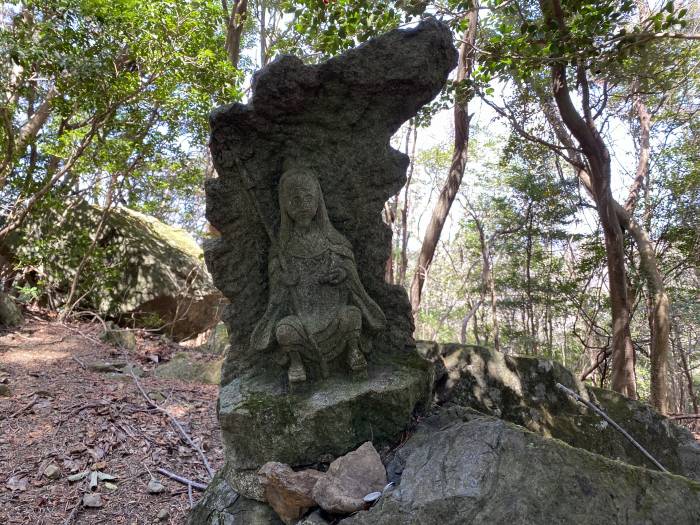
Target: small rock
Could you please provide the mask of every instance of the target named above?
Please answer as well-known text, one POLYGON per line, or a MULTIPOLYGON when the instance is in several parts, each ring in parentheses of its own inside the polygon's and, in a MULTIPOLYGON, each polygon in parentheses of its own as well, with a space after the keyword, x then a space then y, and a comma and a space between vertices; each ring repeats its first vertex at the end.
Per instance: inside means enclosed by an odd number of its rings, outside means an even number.
POLYGON ((11 395, 11 390, 8 384, 0 383, 0 397, 10 397, 11 395))
POLYGON ((92 493, 88 493, 83 496, 83 506, 90 508, 99 508, 103 506, 103 502, 102 502, 100 494, 92 493))
POLYGON ((161 493, 165 491, 165 487, 159 481, 155 479, 151 479, 148 484, 147 489, 148 493, 153 494, 157 494, 161 493))
POLYGON ((161 392, 157 391, 153 391, 148 393, 149 398, 154 402, 161 402, 165 401, 166 397, 161 392))
POLYGON ((335 514, 349 514, 363 509, 365 505, 363 497, 371 492, 380 491, 386 486, 387 481, 385 469, 377 452, 371 442, 366 442, 356 450, 336 459, 325 474, 316 484, 313 489, 313 498, 322 509, 335 514))
POLYGON ((318 510, 310 514, 302 521, 298 522, 298 525, 330 525, 331 522, 324 518, 320 511, 318 510))
POLYGON ((111 492, 116 491, 118 488, 119 487, 115 484, 110 482, 105 482, 103 485, 105 489, 111 492))
POLYGON ((100 337, 101 340, 116 347, 131 350, 137 350, 137 343, 135 335, 133 331, 126 329, 122 329, 112 323, 107 323, 107 329, 100 337))
POLYGON ((282 520, 288 525, 297 522, 309 508, 317 506, 312 496, 313 489, 316 483, 325 475, 319 471, 311 469, 295 472, 286 464, 274 462, 268 462, 258 471, 259 479, 265 490, 265 498, 282 520))
POLYGON ((61 471, 59 467, 53 464, 49 464, 44 471, 43 474, 46 478, 53 480, 59 479, 61 475, 61 471))
POLYGON ((159 511, 157 515, 157 519, 160 521, 165 521, 169 519, 170 515, 169 509, 165 508, 164 508, 159 511))
POLYGON ((96 372, 103 373, 118 372, 126 367, 126 362, 120 361, 96 361, 98 362, 93 362, 86 365, 89 370, 96 372))

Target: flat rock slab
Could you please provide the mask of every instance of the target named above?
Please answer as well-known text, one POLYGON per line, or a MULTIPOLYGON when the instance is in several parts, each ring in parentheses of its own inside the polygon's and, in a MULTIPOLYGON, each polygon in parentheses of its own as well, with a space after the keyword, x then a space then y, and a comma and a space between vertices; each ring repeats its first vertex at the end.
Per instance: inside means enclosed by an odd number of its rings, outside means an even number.
POLYGON ((655 523, 700 524, 700 484, 679 476, 666 474, 624 464, 566 445, 558 440, 548 439, 501 420, 456 407, 428 420, 397 454, 389 469, 400 473, 399 487, 368 512, 361 512, 341 522, 350 525, 389 525, 526 524, 651 524, 655 523))
POLYGON ((219 402, 219 415, 228 465, 234 469, 258 469, 269 460, 284 463, 295 467, 333 460, 369 440, 378 445, 393 443, 410 423, 412 414, 418 409, 423 408, 430 398, 433 375, 432 365, 413 353, 406 351, 400 363, 376 363, 370 367, 368 380, 352 382, 343 377, 333 378, 314 384, 309 392, 286 395, 280 382, 275 377, 239 378, 221 388, 219 402))

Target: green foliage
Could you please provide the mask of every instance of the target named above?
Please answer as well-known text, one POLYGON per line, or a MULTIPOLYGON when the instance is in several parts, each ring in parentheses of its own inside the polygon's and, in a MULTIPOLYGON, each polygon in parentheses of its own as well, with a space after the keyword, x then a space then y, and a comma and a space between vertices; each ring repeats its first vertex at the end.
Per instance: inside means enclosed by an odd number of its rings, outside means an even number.
POLYGON ((46 101, 49 115, 36 138, 25 148, 15 153, 0 203, 7 208, 35 194, 57 172, 65 168, 66 175, 52 190, 54 199, 82 197, 98 204, 104 197, 110 175, 117 173, 117 200, 143 209, 182 204, 202 182, 203 174, 195 160, 201 157, 208 131, 207 116, 212 107, 241 97, 239 74, 230 66, 225 51, 221 4, 213 0, 200 0, 185 3, 174 0, 128 0, 102 1, 46 0, 8 3, 7 20, 0 28, 0 81, 11 88, 12 104, 6 108, 10 122, 0 134, 0 147, 4 151, 19 139, 25 117, 46 101))

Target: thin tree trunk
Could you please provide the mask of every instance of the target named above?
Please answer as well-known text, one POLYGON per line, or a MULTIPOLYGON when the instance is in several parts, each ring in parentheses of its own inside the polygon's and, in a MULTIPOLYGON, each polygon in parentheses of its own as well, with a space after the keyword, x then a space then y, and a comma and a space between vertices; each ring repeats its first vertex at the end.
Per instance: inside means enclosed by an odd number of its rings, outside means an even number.
MULTIPOLYGON (((412 310, 415 317, 420 307, 422 291, 441 233, 450 210, 461 184, 468 156, 469 126, 468 105, 467 101, 455 100, 454 113, 455 138, 451 166, 445 184, 442 189, 432 215, 423 240, 411 286, 410 295, 412 310)), ((457 71, 456 82, 461 82, 471 77, 474 62, 476 33, 478 18, 478 5, 474 5, 472 9, 467 16, 469 24, 463 41, 460 47, 457 71)))
POLYGON ((553 95, 563 122, 579 143, 588 163, 591 188, 603 234, 607 261, 613 334, 612 343, 613 366, 612 375, 612 386, 614 390, 636 400, 635 356, 630 333, 630 310, 628 301, 623 232, 616 210, 610 187, 610 156, 607 148, 592 120, 587 93, 588 81, 585 77, 585 71, 579 67, 579 80, 584 93, 583 108, 585 117, 581 117, 571 100, 566 77, 566 67, 556 63, 552 68, 552 79, 553 95))
POLYGON ((236 0, 230 14, 228 10, 225 0, 222 2, 227 20, 227 26, 225 46, 230 62, 237 69, 240 58, 240 49, 242 36, 244 29, 247 16, 247 10, 248 4, 247 0, 236 0))
POLYGON ((636 243, 640 257, 640 270, 645 277, 648 291, 651 301, 651 346, 650 350, 651 364, 651 404, 662 414, 668 413, 668 368, 670 328, 669 315, 670 306, 662 277, 659 271, 654 248, 647 234, 631 216, 626 226, 636 243))
POLYGON ((698 414, 698 402, 695 395, 692 375, 689 366, 686 354, 683 349, 681 335, 677 320, 673 319, 672 323, 678 350, 684 375, 687 383, 688 395, 691 401, 694 413, 698 414))
POLYGON ((415 166, 415 155, 417 140, 417 125, 414 121, 412 124, 413 134, 413 139, 406 183, 404 189, 404 200, 401 212, 401 245, 399 266, 398 273, 398 284, 405 287, 406 281, 406 275, 408 263, 408 242, 409 238, 408 227, 408 221, 410 206, 410 195, 409 191, 415 166))
POLYGON ((77 269, 71 284, 70 291, 65 303, 65 307, 59 318, 62 322, 67 318, 80 301, 80 299, 73 305, 73 300, 75 296, 82 273, 94 250, 99 240, 107 220, 107 218, 112 206, 114 191, 118 177, 118 173, 116 170, 111 176, 102 213, 94 234, 93 240, 84 255, 77 269))

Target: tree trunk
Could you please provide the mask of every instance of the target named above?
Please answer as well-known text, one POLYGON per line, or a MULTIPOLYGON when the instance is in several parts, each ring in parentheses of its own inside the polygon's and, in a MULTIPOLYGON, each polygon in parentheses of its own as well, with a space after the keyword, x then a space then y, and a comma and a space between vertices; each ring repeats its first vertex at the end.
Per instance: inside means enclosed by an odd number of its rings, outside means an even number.
MULTIPOLYGON (((225 14, 227 18, 227 26, 225 46, 230 62, 237 69, 240 57, 240 50, 241 40, 247 15, 247 8, 248 4, 247 0, 236 0, 230 14, 227 11, 225 14)), ((228 11, 226 4, 224 1, 224 9, 228 11)))
POLYGON ((668 369, 670 328, 669 315, 669 300, 665 290, 663 279, 658 268, 654 247, 646 233, 631 216, 625 225, 635 241, 640 257, 640 271, 644 275, 651 302, 651 314, 650 318, 651 338, 650 354, 651 362, 651 404, 662 414, 668 413, 668 369))
POLYGON ((582 104, 584 113, 584 118, 579 114, 571 99, 566 76, 566 67, 561 64, 555 64, 551 67, 553 96, 564 124, 579 143, 587 162, 591 193, 595 202, 604 238, 607 262, 613 334, 612 343, 613 366, 612 373, 612 386, 614 390, 636 400, 635 358, 629 326, 630 320, 630 311, 627 290, 623 233, 610 187, 610 158, 608 150, 593 121, 588 98, 588 81, 585 77, 585 71, 579 66, 579 83, 584 91, 582 104))
POLYGON ((405 287, 406 281, 406 275, 408 263, 408 242, 409 238, 408 227, 408 220, 410 207, 409 190, 415 166, 415 154, 417 139, 417 125, 414 121, 412 124, 413 134, 413 141, 411 149, 410 162, 408 170, 407 179, 404 189, 404 195, 403 206, 401 212, 401 242, 397 284, 405 287))
POLYGON ((698 403, 695 395, 692 375, 689 366, 686 354, 683 349, 680 330, 676 319, 674 319, 672 323, 678 350, 684 375, 687 383, 688 395, 691 401, 694 413, 698 414, 698 403))
MULTIPOLYGON (((466 164, 468 152, 469 130, 468 101, 455 100, 454 112, 455 139, 451 165, 445 184, 442 189, 432 215, 423 240, 410 290, 410 297, 413 314, 416 315, 420 307, 422 291, 441 233, 450 210, 461 184, 466 164)), ((468 16, 469 25, 460 48, 457 71, 456 82, 461 82, 470 77, 472 72, 474 63, 476 34, 478 18, 478 6, 474 5, 468 16)))

